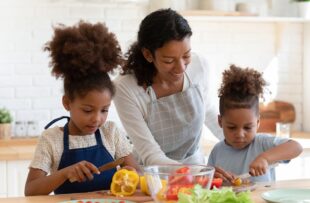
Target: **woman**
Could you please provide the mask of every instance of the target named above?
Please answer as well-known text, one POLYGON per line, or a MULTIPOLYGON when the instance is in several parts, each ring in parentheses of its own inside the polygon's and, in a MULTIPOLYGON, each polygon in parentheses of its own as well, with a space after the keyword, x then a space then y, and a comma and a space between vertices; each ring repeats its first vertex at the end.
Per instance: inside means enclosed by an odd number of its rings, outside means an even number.
POLYGON ((222 138, 222 133, 217 124, 217 107, 210 102, 217 97, 211 93, 215 88, 210 80, 213 76, 204 60, 191 52, 190 40, 192 32, 188 23, 181 15, 170 9, 163 9, 151 13, 143 19, 140 25, 137 42, 132 45, 126 55, 128 59, 123 69, 123 74, 115 79, 116 89, 115 104, 121 120, 135 148, 139 159, 144 165, 159 164, 170 164, 177 163, 204 164, 204 157, 198 147, 204 122, 217 137, 222 138))

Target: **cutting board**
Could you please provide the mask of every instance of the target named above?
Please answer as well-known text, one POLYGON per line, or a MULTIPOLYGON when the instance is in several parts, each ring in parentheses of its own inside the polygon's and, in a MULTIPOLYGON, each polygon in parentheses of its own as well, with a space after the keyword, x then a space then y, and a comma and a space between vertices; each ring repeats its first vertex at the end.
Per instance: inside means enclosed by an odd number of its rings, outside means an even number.
POLYGON ((99 192, 85 193, 81 193, 73 194, 70 196, 70 200, 89 199, 96 199, 105 198, 121 200, 129 200, 135 202, 145 202, 152 201, 152 200, 151 196, 148 196, 143 193, 140 191, 134 192, 136 193, 132 196, 120 197, 116 197, 110 194, 109 191, 97 191, 99 192))
POLYGON ((275 132, 276 130, 276 123, 278 122, 289 123, 293 123, 295 120, 296 116, 295 109, 292 103, 287 102, 283 101, 279 101, 275 100, 268 103, 260 103, 260 126, 258 130, 258 132, 275 132))

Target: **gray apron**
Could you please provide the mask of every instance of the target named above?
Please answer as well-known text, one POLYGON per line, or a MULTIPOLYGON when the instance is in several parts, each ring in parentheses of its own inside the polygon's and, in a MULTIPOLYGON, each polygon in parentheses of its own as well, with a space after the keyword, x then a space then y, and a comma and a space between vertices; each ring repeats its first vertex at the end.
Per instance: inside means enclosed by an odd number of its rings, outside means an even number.
POLYGON ((149 128, 154 138, 160 146, 162 150, 166 155, 167 157, 180 162, 190 164, 204 164, 204 157, 199 148, 199 143, 205 115, 205 109, 201 92, 197 85, 193 85, 189 78, 189 87, 184 91, 171 95, 157 99, 153 89, 150 85, 147 89, 152 101, 147 106, 148 115, 146 119, 149 128))

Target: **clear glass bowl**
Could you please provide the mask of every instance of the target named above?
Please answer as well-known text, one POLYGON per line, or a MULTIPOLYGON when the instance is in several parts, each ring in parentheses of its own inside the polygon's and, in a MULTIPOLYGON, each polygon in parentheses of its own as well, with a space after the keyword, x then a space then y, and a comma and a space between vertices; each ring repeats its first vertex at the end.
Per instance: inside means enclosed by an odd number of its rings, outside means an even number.
POLYGON ((153 199, 158 203, 172 202, 178 200, 177 196, 179 192, 187 193, 197 184, 201 185, 203 188, 210 189, 211 184, 213 177, 215 169, 213 167, 202 165, 156 165, 148 166, 144 167, 144 175, 147 181, 148 187, 153 199))

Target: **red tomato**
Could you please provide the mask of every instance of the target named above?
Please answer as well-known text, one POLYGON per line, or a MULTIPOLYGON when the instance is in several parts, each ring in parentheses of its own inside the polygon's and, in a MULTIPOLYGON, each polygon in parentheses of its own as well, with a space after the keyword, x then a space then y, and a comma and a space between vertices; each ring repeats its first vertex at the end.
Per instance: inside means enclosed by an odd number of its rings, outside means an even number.
POLYGON ((177 169, 175 172, 175 173, 180 174, 185 174, 189 173, 190 170, 189 167, 184 167, 177 169))
POLYGON ((211 190, 213 187, 220 188, 222 186, 223 180, 222 178, 213 178, 211 185, 211 190))
POLYGON ((196 183, 202 186, 203 188, 206 187, 206 186, 208 182, 209 178, 205 176, 199 176, 195 178, 196 183))
POLYGON ((190 171, 189 167, 184 167, 177 169, 175 172, 175 174, 180 174, 175 176, 170 176, 169 179, 169 183, 167 184, 172 185, 178 184, 176 185, 184 184, 182 185, 191 184, 193 183, 193 179, 192 175, 189 174, 190 171), (189 175, 181 175, 181 174, 187 174, 189 175))
POLYGON ((180 190, 189 189, 193 188, 194 186, 194 184, 189 184, 185 185, 171 185, 169 186, 167 191, 166 194, 166 199, 169 200, 178 200, 178 194, 180 190))

